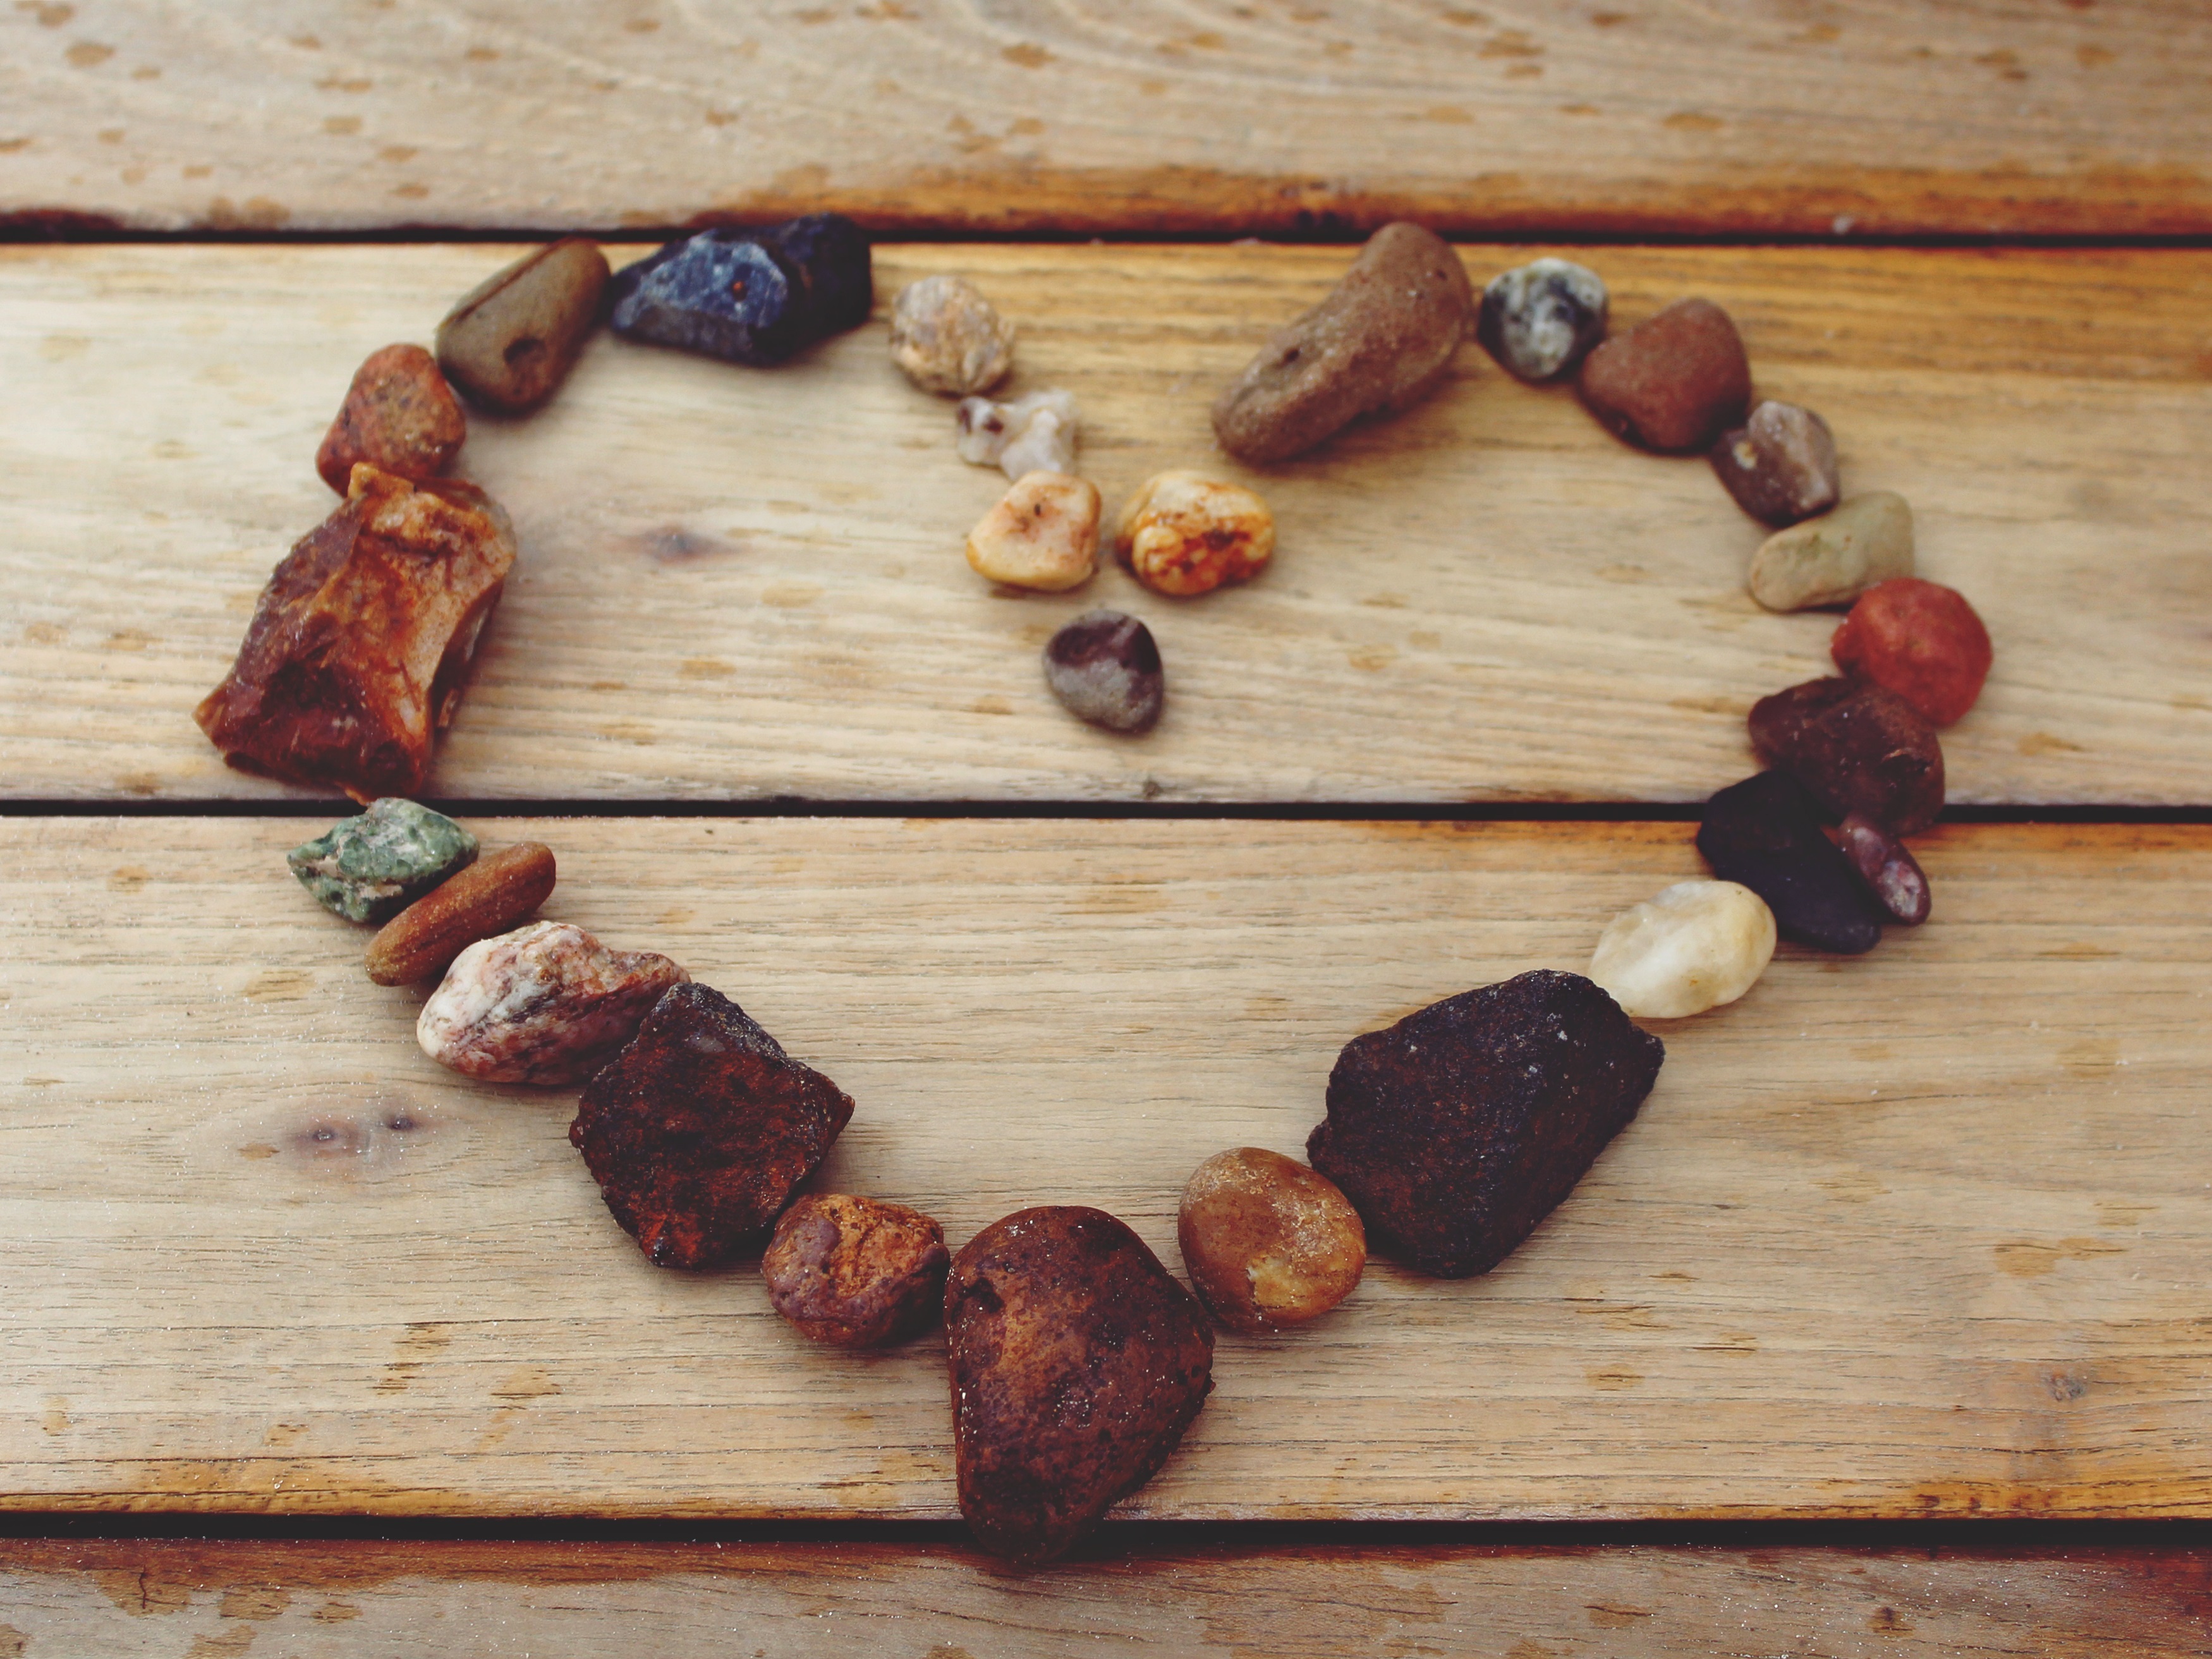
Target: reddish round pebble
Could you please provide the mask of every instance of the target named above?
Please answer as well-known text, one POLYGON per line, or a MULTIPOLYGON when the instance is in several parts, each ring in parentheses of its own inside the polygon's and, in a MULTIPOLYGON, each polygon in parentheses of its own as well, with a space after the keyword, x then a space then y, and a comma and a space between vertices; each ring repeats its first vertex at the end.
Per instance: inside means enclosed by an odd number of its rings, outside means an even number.
POLYGON ((1901 697, 1936 727, 1948 726, 1963 717, 1976 702, 1992 663, 1992 646, 1984 624, 1967 600, 1954 590, 1917 578, 1901 576, 1875 585, 1858 599, 1832 639, 1832 656, 1844 673, 1869 680, 1901 697))

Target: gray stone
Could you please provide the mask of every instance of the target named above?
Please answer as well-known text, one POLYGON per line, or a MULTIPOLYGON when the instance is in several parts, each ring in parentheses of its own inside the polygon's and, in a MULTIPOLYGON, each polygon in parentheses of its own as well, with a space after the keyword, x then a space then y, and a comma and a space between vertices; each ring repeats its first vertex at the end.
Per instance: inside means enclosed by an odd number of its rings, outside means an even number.
POLYGON ((351 921, 381 924, 477 859, 479 843, 471 833, 448 817, 400 797, 385 797, 374 800, 365 812, 341 821, 324 835, 289 852, 286 860, 299 880, 326 908, 351 921))
POLYGON ((1478 338, 1500 364, 1517 378, 1532 384, 1553 380, 1568 372, 1606 336, 1609 304, 1608 290, 1595 273, 1581 265, 1555 258, 1545 258, 1499 274, 1484 289, 1477 325, 1478 338))
POLYGON ((1133 734, 1147 731, 1157 722, 1164 700, 1164 671, 1157 644, 1148 628, 1138 619, 1107 608, 1085 613, 1059 629, 1044 649, 1044 666, 1048 685, 1065 707, 1085 720, 1119 732, 1133 734))
POLYGON ((1711 463, 1725 488, 1748 514, 1771 526, 1787 526, 1836 506, 1839 495, 1838 459, 1832 433, 1821 416, 1799 406, 1768 400, 1753 408, 1744 426, 1724 432, 1710 453, 1711 463))
POLYGON ((1914 537, 1911 511, 1905 498, 1890 491, 1875 491, 1850 499, 1824 515, 1791 526, 1768 538, 1754 556, 1747 578, 1749 592, 1762 607, 1776 611, 1846 605, 1879 582, 1914 573, 1914 537))

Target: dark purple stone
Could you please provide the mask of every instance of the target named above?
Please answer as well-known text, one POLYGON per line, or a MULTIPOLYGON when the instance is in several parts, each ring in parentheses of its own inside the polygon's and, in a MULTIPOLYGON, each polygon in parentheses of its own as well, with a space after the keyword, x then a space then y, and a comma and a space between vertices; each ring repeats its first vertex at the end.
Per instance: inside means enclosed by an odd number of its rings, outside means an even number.
POLYGON ((1768 903, 1783 936, 1816 948, 1844 954, 1863 953, 1879 942, 1881 917, 1847 858, 1826 837, 1815 804, 1802 786, 1786 773, 1771 769, 1719 791, 1708 801, 1695 844, 1718 877, 1747 886, 1768 903))
POLYGON ((842 215, 817 214, 760 230, 719 228, 669 242, 656 252, 615 274, 610 284, 611 327, 621 335, 758 367, 780 362, 809 344, 865 321, 872 303, 871 254, 865 232, 842 215))

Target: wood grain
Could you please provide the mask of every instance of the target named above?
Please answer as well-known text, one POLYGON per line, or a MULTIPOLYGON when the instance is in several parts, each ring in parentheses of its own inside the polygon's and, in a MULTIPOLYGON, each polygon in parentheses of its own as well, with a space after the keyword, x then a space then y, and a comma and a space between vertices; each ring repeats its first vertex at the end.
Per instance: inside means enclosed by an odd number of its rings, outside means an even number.
POLYGON ((179 9, 143 0, 27 0, 0 17, 0 211, 19 217, 173 229, 617 228, 841 208, 885 228, 1248 231, 1363 226, 1411 216, 1458 232, 2202 234, 2212 229, 2212 22, 2189 0, 1812 7, 1777 0, 1596 8, 1364 0, 988 5, 966 0, 766 8, 623 0, 547 8, 489 0, 418 0, 361 7, 323 0, 179 9))
POLYGON ((2212 1585, 2202 1553, 2179 1547, 1990 1550, 1491 1547, 1337 1544, 1321 1551, 1183 1545, 1127 1559, 1112 1536, 1077 1560, 1031 1574, 1012 1573, 963 1549, 872 1543, 626 1545, 21 1540, 0 1543, 0 1642, 14 1635, 26 1659, 64 1652, 282 1656, 354 1652, 465 1652, 488 1659, 550 1652, 591 1659, 649 1651, 678 1659, 764 1650, 792 1659, 861 1652, 993 1659, 1095 1653, 1103 1642, 1139 1655, 1449 1654, 1479 1659, 1808 1654, 1844 1659, 2036 1654, 2045 1659, 2178 1659, 2206 1652, 2212 1585))
MULTIPOLYGON (((2212 831, 1956 828, 1927 841, 1936 919, 1859 961, 1784 954, 1742 1004, 1662 1030, 1671 1053, 1652 1097, 1565 1206, 1498 1272, 1443 1284, 1379 1265, 1344 1308, 1293 1335, 1221 1339, 1215 1393, 1182 1450, 1125 1513, 1147 1518, 2197 1516, 2212 1511, 2202 1263, 2212 1242, 2212 1155, 2201 1132, 2212 967, 2212 831)), ((317 909, 281 866, 297 822, 14 819, 0 823, 0 1143, 12 1176, 0 1198, 0 1505, 31 1510, 948 1518, 952 1506, 939 1340, 871 1358, 812 1350, 775 1320, 747 1268, 696 1276, 653 1271, 611 1223, 564 1136, 574 1094, 466 1085, 415 1048, 416 994, 367 983, 359 931, 317 909)), ((563 878, 549 909, 622 946, 667 949, 859 1100, 823 1179, 927 1208, 957 1241, 1024 1203, 1088 1201, 1124 1215, 1173 1267, 1176 1195, 1205 1155, 1240 1143, 1299 1151, 1340 1043, 1439 997, 1539 965, 1580 969, 1606 917, 1699 867, 1683 827, 700 818, 480 822, 490 844, 528 835, 557 848, 563 878)))
MULTIPOLYGON (((1206 404, 1269 330, 1328 289, 1349 257, 1332 248, 906 246, 880 252, 878 295, 930 270, 974 271, 1023 329, 1018 385, 1069 386, 1090 422, 1082 464, 1114 501, 1163 466, 1211 464, 1263 489, 1282 527, 1275 568, 1251 586, 1193 601, 1160 600, 1113 568, 1072 595, 1010 597, 975 577, 959 547, 1004 481, 953 456, 947 404, 917 392, 889 365, 878 321, 778 372, 750 371, 600 337, 553 406, 526 424, 478 418, 462 463, 514 511, 525 550, 431 791, 474 799, 1698 800, 1750 767, 1742 715, 1758 696, 1826 671, 1832 616, 1762 613, 1741 583, 1760 534, 1698 462, 1638 455, 1604 434, 1566 392, 1522 388, 1469 346, 1446 391, 1412 415, 1260 476, 1212 451, 1206 404), (1057 624, 1099 603, 1145 616, 1167 655, 1169 713, 1141 742, 1081 726, 1045 692, 1036 657, 1057 624)), ((1840 434, 1847 489, 1896 488, 1916 505, 1924 574, 1964 590, 1990 623, 1998 664, 1980 707, 1945 736, 1954 801, 2212 803, 2212 514, 2198 481, 2212 473, 2212 253, 1617 249, 1596 254, 1625 324, 1687 292, 1710 294, 1741 321, 1765 390, 1819 408, 1840 434)), ((509 255, 503 247, 101 247, 0 250, 0 445, 13 459, 0 485, 0 738, 15 798, 274 799, 283 788, 224 769, 188 713, 227 667, 267 570, 331 506, 311 457, 359 359, 395 338, 424 338, 453 296, 509 255)), ((1478 278, 1534 251, 1468 247, 1478 278)))

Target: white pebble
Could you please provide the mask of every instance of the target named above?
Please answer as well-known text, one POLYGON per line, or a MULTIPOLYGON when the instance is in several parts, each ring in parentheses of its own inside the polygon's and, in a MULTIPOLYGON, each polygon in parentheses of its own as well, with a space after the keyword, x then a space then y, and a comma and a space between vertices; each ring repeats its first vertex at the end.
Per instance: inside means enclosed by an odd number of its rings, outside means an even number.
POLYGON ((1102 506, 1099 492, 1090 481, 1041 470, 1018 479, 969 534, 966 551, 971 568, 991 580, 1042 592, 1062 592, 1086 582, 1096 570, 1102 506))
POLYGON ((1592 959, 1589 975, 1633 1018, 1680 1018, 1735 1000, 1754 984, 1774 954, 1777 927, 1768 905, 1749 889, 1734 882, 1701 878, 1676 884, 1618 915, 1604 930, 1592 959))
POLYGON ((998 465, 1012 481, 1036 471, 1072 474, 1079 434, 1079 419, 1073 396, 1064 390, 1052 389, 1030 393, 1009 403, 999 404, 981 397, 963 398, 956 413, 956 446, 963 459, 978 465, 998 465))

